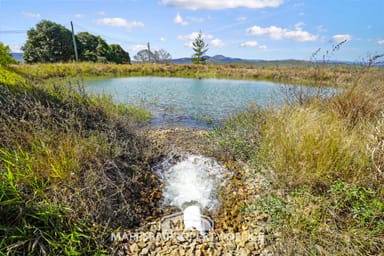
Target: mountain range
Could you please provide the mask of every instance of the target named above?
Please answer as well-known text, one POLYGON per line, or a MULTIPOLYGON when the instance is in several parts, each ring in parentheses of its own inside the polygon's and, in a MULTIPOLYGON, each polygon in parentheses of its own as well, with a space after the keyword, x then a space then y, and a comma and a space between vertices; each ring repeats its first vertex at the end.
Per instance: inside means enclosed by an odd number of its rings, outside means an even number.
MULTIPOLYGON (((264 60, 250 60, 238 58, 227 57, 223 55, 216 55, 214 56, 204 56, 204 59, 205 57, 207 63, 248 63, 253 62, 251 63, 257 62, 261 62, 264 60)), ((175 64, 187 64, 192 63, 192 58, 186 57, 182 58, 172 59, 172 61, 171 62, 175 64)))
MULTIPOLYGON (((236 63, 251 64, 258 64, 256 63, 263 64, 276 65, 284 63, 293 65, 307 65, 309 61, 291 59, 283 60, 278 60, 274 61, 258 59, 247 59, 227 57, 223 55, 217 55, 213 56, 204 56, 207 63, 220 64, 236 63)), ((188 57, 183 57, 185 58, 180 58, 172 59, 170 63, 177 64, 188 64, 192 63, 192 58, 188 57)), ((365 63, 354 62, 342 61, 333 61, 331 60, 326 63, 335 64, 356 64, 360 65, 365 63)), ((24 62, 22 53, 11 53, 14 59, 20 62, 24 62)), ((384 62, 380 62, 373 65, 376 66, 384 67, 384 62)), ((323 61, 318 61, 321 62, 323 61)))

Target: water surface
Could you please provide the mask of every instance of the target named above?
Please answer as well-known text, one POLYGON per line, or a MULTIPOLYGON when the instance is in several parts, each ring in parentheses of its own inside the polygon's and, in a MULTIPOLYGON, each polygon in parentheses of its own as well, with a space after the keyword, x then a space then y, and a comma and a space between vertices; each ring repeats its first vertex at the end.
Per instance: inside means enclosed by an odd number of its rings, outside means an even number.
POLYGON ((173 126, 205 127, 222 122, 226 118, 231 114, 247 110, 250 105, 257 105, 263 107, 270 104, 275 105, 282 101, 276 96, 281 85, 269 82, 229 80, 219 79, 195 79, 173 78, 149 77, 130 77, 128 78, 118 78, 93 80, 85 82, 85 87, 88 92, 110 94, 115 102, 140 106, 152 112, 153 116, 152 123, 153 126, 173 126))

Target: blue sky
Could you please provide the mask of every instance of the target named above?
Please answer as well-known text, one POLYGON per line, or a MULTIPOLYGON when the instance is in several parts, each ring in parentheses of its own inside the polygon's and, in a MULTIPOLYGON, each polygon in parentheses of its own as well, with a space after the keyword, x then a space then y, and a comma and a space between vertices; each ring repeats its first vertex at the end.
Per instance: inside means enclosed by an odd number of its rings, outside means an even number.
POLYGON ((282 59, 296 59, 309 60, 315 51, 322 48, 316 58, 321 60, 328 50, 327 59, 353 61, 361 61, 375 54, 384 53, 384 0, 378 0, 107 0, 0 0, 0 41, 8 45, 15 51, 19 51, 27 38, 26 31, 35 26, 39 21, 46 19, 61 24, 70 29, 70 20, 74 23, 75 32, 86 31, 104 38, 109 43, 118 43, 133 56, 149 42, 152 49, 165 49, 175 58, 192 56, 193 51, 190 47, 191 42, 198 32, 202 31, 205 40, 209 45, 208 55, 222 54, 226 56, 253 59, 277 60, 282 59), (344 40, 347 40, 338 51, 332 52, 332 46, 344 40))

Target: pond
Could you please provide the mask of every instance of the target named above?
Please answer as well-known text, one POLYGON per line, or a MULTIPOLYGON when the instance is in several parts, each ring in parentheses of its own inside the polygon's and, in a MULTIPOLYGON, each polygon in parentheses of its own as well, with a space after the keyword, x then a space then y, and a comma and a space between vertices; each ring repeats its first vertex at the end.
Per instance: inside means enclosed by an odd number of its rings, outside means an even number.
POLYGON ((250 106, 255 105, 261 107, 278 105, 282 103, 282 97, 277 95, 282 92, 283 85, 269 82, 259 81, 247 81, 216 79, 195 79, 175 78, 153 77, 131 77, 127 78, 111 78, 86 81, 85 88, 87 92, 99 94, 104 93, 112 96, 113 100, 117 103, 121 103, 139 106, 151 111, 153 117, 151 123, 152 126, 167 126, 210 127, 221 122, 230 115, 238 112, 247 110, 250 106))

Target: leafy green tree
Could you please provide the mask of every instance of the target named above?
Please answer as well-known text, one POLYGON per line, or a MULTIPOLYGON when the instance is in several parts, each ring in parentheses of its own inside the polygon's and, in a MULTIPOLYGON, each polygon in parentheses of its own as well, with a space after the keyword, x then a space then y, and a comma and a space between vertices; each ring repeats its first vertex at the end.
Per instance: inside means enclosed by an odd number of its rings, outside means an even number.
POLYGON ((201 30, 198 35, 194 40, 192 43, 193 47, 192 47, 195 53, 194 54, 192 57, 192 62, 195 64, 205 64, 206 60, 204 57, 205 54, 208 50, 208 44, 204 41, 203 36, 201 30))
POLYGON ((93 35, 87 32, 81 32, 76 35, 76 37, 79 53, 79 57, 80 61, 100 62, 130 63, 130 57, 128 52, 124 51, 120 45, 116 44, 108 45, 106 41, 99 36, 93 35))
POLYGON ((5 45, 1 42, 0 43, 0 66, 9 66, 7 65, 16 63, 16 59, 15 61, 11 54, 11 50, 10 50, 9 46, 5 45))
POLYGON ((99 36, 97 36, 97 44, 98 42, 96 49, 97 58, 97 62, 101 62, 105 63, 108 62, 108 58, 110 51, 110 50, 109 46, 106 41, 99 36))
POLYGON ((81 32, 76 35, 77 45, 79 56, 79 60, 81 61, 85 61, 96 62, 97 60, 97 56, 96 49, 98 45, 98 37, 91 34, 87 32, 81 32))
POLYGON ((126 63, 131 63, 129 53, 124 50, 120 45, 116 44, 112 44, 108 47, 110 48, 110 52, 108 58, 109 61, 119 64, 126 63))
POLYGON ((26 44, 22 48, 24 52, 24 59, 27 63, 46 62, 66 62, 72 60, 74 56, 74 52, 73 48, 71 31, 59 24, 46 20, 44 20, 37 24, 35 28, 30 29, 27 33, 28 37, 26 44))

